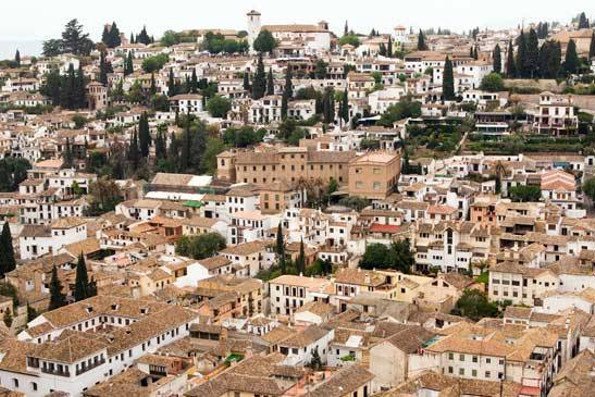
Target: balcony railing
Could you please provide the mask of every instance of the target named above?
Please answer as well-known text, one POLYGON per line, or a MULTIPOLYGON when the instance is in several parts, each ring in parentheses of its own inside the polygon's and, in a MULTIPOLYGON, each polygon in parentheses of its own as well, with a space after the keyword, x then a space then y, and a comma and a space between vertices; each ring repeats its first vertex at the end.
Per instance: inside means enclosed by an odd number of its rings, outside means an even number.
POLYGON ((102 359, 92 363, 91 365, 88 365, 82 368, 80 368, 75 372, 76 376, 91 370, 105 363, 105 359, 102 359))

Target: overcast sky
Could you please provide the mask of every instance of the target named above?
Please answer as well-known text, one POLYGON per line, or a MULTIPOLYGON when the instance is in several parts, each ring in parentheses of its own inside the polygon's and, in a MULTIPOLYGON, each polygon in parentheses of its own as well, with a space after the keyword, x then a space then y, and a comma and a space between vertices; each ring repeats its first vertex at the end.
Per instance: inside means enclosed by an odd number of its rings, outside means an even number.
POLYGON ((329 21, 333 31, 341 33, 346 19, 351 29, 367 33, 374 27, 384 32, 397 25, 421 27, 446 27, 456 31, 467 30, 475 26, 484 27, 498 27, 515 26, 524 20, 528 22, 541 20, 567 22, 575 15, 582 11, 595 15, 593 0, 500 0, 496 1, 476 0, 304 0, 103 0, 96 1, 83 0, 16 0, 1 3, 0 41, 37 40, 58 36, 63 26, 69 19, 78 18, 91 34, 93 39, 98 40, 104 23, 115 20, 122 31, 129 33, 131 29, 137 32, 146 23, 149 32, 157 37, 167 29, 211 28, 218 27, 245 29, 245 13, 253 8, 261 11, 263 23, 314 23, 322 19, 329 21))

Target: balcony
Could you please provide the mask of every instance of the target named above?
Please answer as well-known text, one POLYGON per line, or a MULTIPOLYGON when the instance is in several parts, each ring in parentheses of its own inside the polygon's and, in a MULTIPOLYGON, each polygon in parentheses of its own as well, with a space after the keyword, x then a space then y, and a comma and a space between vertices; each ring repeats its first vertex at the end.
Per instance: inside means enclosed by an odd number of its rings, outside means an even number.
POLYGON ((56 368, 52 370, 46 367, 42 367, 41 370, 42 373, 65 377, 70 377, 70 373, 67 369, 65 370, 59 370, 56 368))
POLYGON ((91 364, 77 370, 76 369, 75 375, 77 376, 81 374, 89 371, 104 364, 105 364, 105 359, 101 359, 91 364))

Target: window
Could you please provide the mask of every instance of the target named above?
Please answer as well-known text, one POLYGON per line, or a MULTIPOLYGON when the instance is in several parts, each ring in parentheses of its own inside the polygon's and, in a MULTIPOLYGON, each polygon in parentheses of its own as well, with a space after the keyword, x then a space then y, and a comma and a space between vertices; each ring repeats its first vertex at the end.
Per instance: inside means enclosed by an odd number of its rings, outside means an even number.
POLYGON ((477 377, 477 370, 473 369, 472 371, 472 375, 473 377, 477 377))
POLYGON ((464 376, 465 372, 464 368, 459 368, 459 374, 460 376, 464 376))

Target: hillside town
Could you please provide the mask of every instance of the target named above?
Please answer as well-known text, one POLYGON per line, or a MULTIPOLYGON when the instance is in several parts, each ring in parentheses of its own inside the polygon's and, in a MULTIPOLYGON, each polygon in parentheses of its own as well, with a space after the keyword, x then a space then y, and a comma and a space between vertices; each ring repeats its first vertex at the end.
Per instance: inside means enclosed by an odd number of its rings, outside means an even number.
POLYGON ((266 10, 236 10, 246 21, 238 30, 202 27, 153 35, 149 24, 140 31, 126 31, 111 20, 94 39, 76 18, 66 24, 60 37, 45 40, 41 57, 18 52, 0 67, 0 396, 64 397, 456 397, 588 397, 595 389, 595 16, 579 11, 568 21, 525 21, 502 30, 483 26, 459 33, 446 28, 397 25, 391 31, 354 32, 348 21, 334 32, 327 21, 281 24, 268 24, 266 10))

